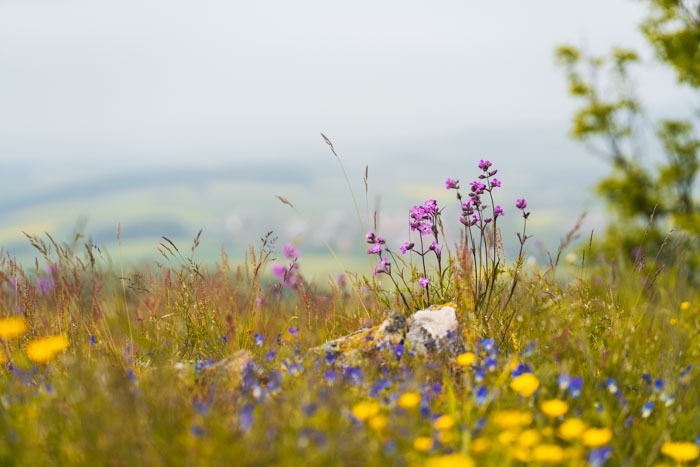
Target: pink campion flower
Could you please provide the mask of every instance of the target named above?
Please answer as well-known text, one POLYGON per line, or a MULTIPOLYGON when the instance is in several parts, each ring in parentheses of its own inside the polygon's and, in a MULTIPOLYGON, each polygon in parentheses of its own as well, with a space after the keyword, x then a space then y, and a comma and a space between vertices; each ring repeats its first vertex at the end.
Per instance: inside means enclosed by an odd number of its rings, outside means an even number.
POLYGON ((496 218, 502 216, 504 216, 504 212, 501 206, 500 205, 496 205, 494 209, 494 214, 496 218))
POLYGON ((407 252, 408 251, 413 249, 414 245, 414 243, 410 242, 405 242, 400 248, 400 250, 402 254, 406 254, 407 252))
POLYGON ((439 255, 441 254, 441 250, 439 245, 437 242, 433 241, 430 246, 429 249, 434 251, 435 253, 439 255))
POLYGON ((488 160, 480 160, 478 167, 484 172, 487 172, 490 167, 491 167, 492 163, 488 160))
POLYGON ((424 207, 424 212, 427 214, 436 214, 437 212, 437 205, 436 200, 427 200, 424 204, 423 209, 424 207))
POLYGON ((501 187, 501 181, 495 178, 491 180, 490 183, 491 188, 500 187, 501 187))
POLYGON ((527 207, 527 203, 525 199, 517 199, 516 202, 516 208, 522 210, 523 210, 527 207))
POLYGON ((283 248, 283 252, 286 258, 293 259, 297 258, 300 256, 298 251, 295 246, 291 243, 287 243, 283 248))
POLYGON ((375 232, 368 232, 365 236, 366 243, 370 244, 374 244, 376 241, 376 237, 374 233, 375 232))
POLYGON ((476 181, 470 182, 471 190, 474 194, 479 195, 483 194, 484 191, 486 187, 483 183, 476 181))
POLYGON ((419 284, 421 288, 426 288, 430 282, 430 279, 425 277, 420 277, 418 280, 419 284))
POLYGON ((381 253, 382 248, 381 245, 382 244, 376 243, 368 250, 368 254, 377 254, 381 253))
POLYGON ((451 189, 459 189, 459 180, 455 180, 448 178, 447 177, 446 183, 445 181, 447 191, 448 190, 451 189))
POLYGON ((271 268, 273 274, 282 280, 284 280, 287 271, 286 267, 280 264, 276 263, 274 263, 271 268))
POLYGON ((374 272, 374 276, 378 276, 376 275, 383 273, 387 274, 391 274, 391 263, 388 262, 386 258, 382 258, 379 264, 375 267, 374 272))

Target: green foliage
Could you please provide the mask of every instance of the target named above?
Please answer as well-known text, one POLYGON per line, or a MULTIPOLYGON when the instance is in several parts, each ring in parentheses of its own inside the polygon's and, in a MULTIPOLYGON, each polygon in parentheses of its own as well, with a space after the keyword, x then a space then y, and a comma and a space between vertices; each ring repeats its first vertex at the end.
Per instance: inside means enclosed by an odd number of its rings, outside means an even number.
MULTIPOLYGON (((700 266, 700 246, 692 238, 700 233, 700 212, 692 194, 699 166, 700 140, 695 134, 692 122, 684 120, 663 120, 658 123, 656 134, 663 148, 666 161, 655 168, 643 163, 643 153, 639 146, 640 118, 643 114, 643 108, 633 89, 630 68, 640 60, 634 51, 614 47, 608 57, 590 57, 569 44, 558 47, 555 55, 557 63, 565 70, 570 94, 582 104, 573 117, 572 137, 583 142, 592 152, 611 164, 611 173, 600 181, 595 188, 597 194, 603 198, 615 217, 614 225, 608 228, 600 248, 607 254, 631 258, 635 256, 629 246, 638 242, 640 233, 647 231, 644 256, 663 250, 662 260, 678 264, 686 262, 700 266), (672 231, 678 240, 666 246, 667 233, 672 231)), ((700 13, 683 1, 651 0, 649 17, 642 24, 642 31, 656 50, 658 58, 676 70, 680 82, 700 88, 700 13)))

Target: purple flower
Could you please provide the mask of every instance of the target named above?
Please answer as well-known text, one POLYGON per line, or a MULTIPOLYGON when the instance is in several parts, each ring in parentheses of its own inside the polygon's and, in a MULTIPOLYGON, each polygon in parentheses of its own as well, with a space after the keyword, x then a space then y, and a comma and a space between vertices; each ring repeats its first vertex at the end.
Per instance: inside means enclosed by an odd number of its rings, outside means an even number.
POLYGON ((484 193, 486 187, 483 183, 476 181, 474 181, 470 183, 472 193, 476 195, 480 195, 484 193))
POLYGON ((402 254, 406 254, 407 252, 408 251, 413 249, 414 245, 414 243, 410 242, 405 242, 400 248, 400 250, 402 254))
POLYGON ((612 453, 612 448, 609 446, 604 446, 602 447, 596 448, 590 451, 587 457, 588 462, 591 466, 595 467, 599 467, 605 464, 605 463, 612 453))
POLYGON ((370 244, 374 244, 376 241, 376 237, 374 233, 373 232, 369 232, 365 235, 365 239, 366 243, 370 244))
POLYGON ((494 209, 494 214, 496 218, 500 216, 504 216, 504 212, 501 206, 500 205, 496 205, 494 209))
POLYGON ((478 167, 484 172, 487 172, 489 168, 490 168, 492 164, 490 161, 486 160, 480 160, 478 167))
POLYGON ((286 258, 293 259, 295 259, 299 257, 299 253, 298 251, 292 243, 287 243, 283 248, 283 252, 286 258))
POLYGON ((298 332, 295 328, 291 327, 288 330, 291 335, 296 338, 298 337, 298 332))
POLYGON ((377 254, 381 253, 382 248, 381 245, 382 244, 376 243, 369 249, 368 250, 368 254, 377 254))
POLYGON ((491 180, 490 183, 491 188, 500 187, 501 187, 501 181, 495 178, 491 180))
POLYGON ((445 183, 446 183, 446 188, 447 190, 452 189, 459 189, 459 180, 455 180, 448 178, 447 179, 445 183))
POLYGON ((479 386, 475 394, 475 401, 477 406, 483 405, 486 401, 486 399, 488 395, 488 391, 486 387, 482 385, 480 386, 479 386))
POLYGON ((264 339, 263 335, 260 334, 256 332, 254 332, 255 341, 255 345, 258 346, 262 346, 264 339))
POLYGON ((383 273, 387 274, 391 274, 391 263, 388 262, 386 258, 382 258, 380 261, 379 265, 374 269, 374 276, 383 273))
POLYGON ((436 214, 437 212, 437 205, 436 200, 427 200, 424 204, 424 210, 426 214, 436 214))
POLYGON ((516 202, 516 208, 520 210, 524 210, 527 206, 527 203, 525 199, 517 199, 516 202))
POLYGON ((439 255, 441 254, 441 250, 439 245, 437 242, 433 241, 430 246, 429 249, 434 251, 437 255, 439 255))
POLYGON ((568 390, 572 398, 577 398, 581 395, 583 387, 583 378, 579 377, 573 377, 569 379, 568 390))
POLYGON ((430 279, 425 277, 420 277, 418 280, 419 284, 421 288, 426 288, 430 282, 430 279))
POLYGON ((286 267, 280 264, 276 263, 274 263, 271 268, 274 275, 278 277, 282 280, 284 280, 285 274, 286 276, 287 271, 286 267))

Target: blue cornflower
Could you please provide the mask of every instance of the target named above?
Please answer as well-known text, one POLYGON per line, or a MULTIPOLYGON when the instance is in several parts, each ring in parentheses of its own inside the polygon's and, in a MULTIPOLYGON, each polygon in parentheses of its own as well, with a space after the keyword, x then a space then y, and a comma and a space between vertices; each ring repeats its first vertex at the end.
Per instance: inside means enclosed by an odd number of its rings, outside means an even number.
POLYGON ((609 446, 604 446, 602 447, 596 448, 590 451, 587 457, 588 462, 590 466, 598 467, 602 466, 612 454, 612 448, 609 446))
POLYGON ((513 369, 512 373, 512 377, 517 377, 525 373, 532 373, 531 367, 530 366, 526 364, 521 362, 513 369))
POLYGON ((642 418, 648 418, 651 414, 653 411, 654 406, 654 402, 652 401, 648 401, 643 405, 642 410, 642 418))
POLYGON ((617 384, 615 380, 611 378, 607 378, 606 383, 606 387, 608 391, 612 394, 616 394, 618 392, 618 388, 617 384))
POLYGON ((583 378, 579 377, 574 377, 569 379, 568 390, 572 398, 577 398, 581 395, 583 387, 583 378))
POLYGON ((475 401, 477 406, 483 405, 486 401, 488 395, 488 391, 486 387, 482 385, 478 387, 476 392, 475 395, 475 401))
POLYGON ((642 375, 642 379, 647 385, 651 385, 652 381, 650 373, 645 373, 643 374, 642 375))
POLYGON ((344 377, 352 384, 357 384, 361 383, 362 379, 362 372, 360 368, 349 366, 344 369, 344 377))
POLYGON ((254 332, 255 344, 257 346, 262 346, 264 340, 264 336, 256 332, 254 332))
POLYGON ((664 383, 663 379, 659 378, 658 378, 654 381, 654 385, 653 389, 654 393, 663 391, 664 387, 664 383))
POLYGON ((97 342, 97 339, 95 335, 91 335, 90 338, 90 346, 94 346, 97 342))

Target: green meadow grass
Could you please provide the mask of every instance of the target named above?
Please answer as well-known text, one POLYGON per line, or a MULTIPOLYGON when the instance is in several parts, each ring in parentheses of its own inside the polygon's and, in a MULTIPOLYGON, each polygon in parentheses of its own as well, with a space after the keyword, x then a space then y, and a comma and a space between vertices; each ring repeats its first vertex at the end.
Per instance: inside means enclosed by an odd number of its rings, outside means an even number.
MULTIPOLYGON (((27 270, 9 256, 0 259, 2 363, 0 382, 0 463, 7 465, 672 465, 697 461, 700 430, 700 336, 700 296, 672 265, 661 270, 652 260, 631 265, 622 259, 593 257, 589 244, 568 248, 573 257, 538 269, 528 269, 519 258, 506 265, 496 245, 485 243, 485 253, 498 260, 483 263, 444 248, 439 266, 431 249, 428 265, 431 282, 425 290, 416 281, 424 275, 422 257, 410 254, 393 259, 391 274, 371 270, 381 266, 378 255, 348 269, 345 285, 328 276, 306 277, 307 257, 294 255, 265 237, 239 262, 223 256, 211 267, 196 260, 199 237, 189 246, 163 239, 153 263, 133 268, 103 258, 91 245, 71 248, 48 237, 34 237, 37 265, 27 270), (426 304, 432 286, 431 303, 453 302, 459 310, 465 353, 422 356, 405 347, 387 349, 384 356, 348 367, 309 349, 360 328, 381 323, 387 307, 409 314, 426 304), (65 335, 67 348, 36 339, 65 335), (290 273, 283 278, 269 273, 281 267, 290 273), (386 286, 403 273, 407 282, 386 286), (24 327, 18 330, 11 318, 20 318, 24 327)), ((336 262, 329 252, 326 263, 336 262)))

